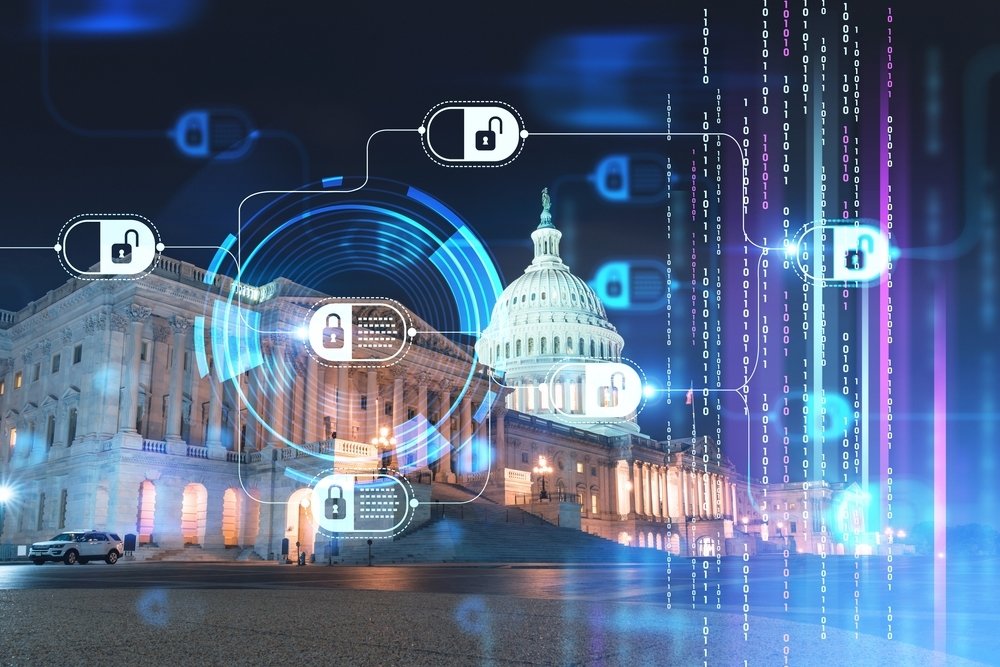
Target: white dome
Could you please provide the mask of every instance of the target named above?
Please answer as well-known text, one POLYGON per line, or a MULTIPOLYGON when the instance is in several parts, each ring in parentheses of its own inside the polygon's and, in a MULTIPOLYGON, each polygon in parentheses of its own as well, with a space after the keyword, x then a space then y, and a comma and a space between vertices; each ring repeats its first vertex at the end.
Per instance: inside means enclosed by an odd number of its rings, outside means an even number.
POLYGON ((559 255, 560 232, 552 223, 547 192, 543 190, 543 208, 540 225, 531 234, 534 245, 534 259, 525 272, 505 289, 494 306, 489 324, 475 346, 479 360, 504 375, 504 384, 516 389, 508 398, 508 405, 517 410, 557 419, 582 412, 582 393, 585 389, 581 378, 557 381, 557 386, 541 391, 539 386, 551 381, 549 374, 562 364, 596 361, 619 361, 624 341, 607 318, 604 306, 593 290, 564 264, 559 255))

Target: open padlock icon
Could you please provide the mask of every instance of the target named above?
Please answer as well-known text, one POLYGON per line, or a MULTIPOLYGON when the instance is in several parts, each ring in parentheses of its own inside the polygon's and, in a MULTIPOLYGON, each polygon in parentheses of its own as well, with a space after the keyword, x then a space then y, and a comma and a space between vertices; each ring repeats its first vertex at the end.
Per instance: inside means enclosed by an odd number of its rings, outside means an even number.
POLYGON ((485 151, 487 150, 491 151, 496 148, 496 132, 493 131, 492 124, 495 119, 498 123, 499 133, 503 133, 502 126, 502 119, 497 116, 491 116, 488 121, 487 130, 477 131, 475 137, 475 144, 477 149, 485 151))
POLYGON ((111 253, 111 259, 114 264, 129 264, 132 260, 133 245, 128 243, 130 235, 134 235, 135 243, 135 247, 139 247, 139 238, 138 231, 134 229, 128 229, 124 235, 123 243, 116 243, 112 245, 111 253))
POLYGON ((845 252, 845 269, 861 271, 865 268, 866 253, 870 254, 875 251, 875 245, 873 237, 866 234, 858 237, 856 247, 849 249, 845 252))
POLYGON ((610 408, 617 407, 619 403, 619 391, 625 389, 625 377, 623 372, 616 372, 611 374, 608 385, 598 387, 598 406, 604 408, 610 408), (616 378, 620 378, 620 383, 616 383, 616 378))
POLYGON ((345 341, 345 333, 342 324, 341 316, 336 313, 330 313, 326 319, 326 325, 323 330, 322 335, 322 343, 324 348, 329 349, 340 349, 344 347, 345 341), (331 325, 331 319, 336 318, 336 325, 331 325))

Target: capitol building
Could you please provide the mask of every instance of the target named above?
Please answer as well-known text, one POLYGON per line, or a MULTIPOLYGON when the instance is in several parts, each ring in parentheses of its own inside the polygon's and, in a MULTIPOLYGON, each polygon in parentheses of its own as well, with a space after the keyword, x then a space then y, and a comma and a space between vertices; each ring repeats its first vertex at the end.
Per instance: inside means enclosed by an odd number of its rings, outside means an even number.
MULTIPOLYGON (((540 220, 531 235, 535 254, 525 271, 502 292, 474 349, 437 333, 415 337, 404 361, 388 368, 332 367, 319 363, 295 337, 261 333, 260 348, 265 359, 277 360, 294 377, 287 392, 256 391, 255 375, 269 372, 267 363, 222 382, 198 363, 195 337, 207 334, 193 323, 211 313, 211 305, 235 287, 224 275, 206 282, 204 269, 163 257, 149 276, 133 281, 69 281, 16 312, 0 311, 0 479, 18 492, 6 510, 0 543, 27 544, 66 529, 92 527, 132 535, 148 549, 231 548, 249 557, 274 558, 286 539, 309 554, 322 548, 309 507, 308 477, 323 465, 309 454, 323 452, 372 470, 391 462, 410 481, 421 504, 413 519, 415 526, 433 519, 428 507, 435 484, 474 490, 495 503, 517 506, 544 519, 629 546, 700 556, 740 554, 774 538, 776 516, 798 551, 815 552, 827 548, 818 518, 830 508, 835 491, 818 485, 806 496, 799 485, 762 487, 738 473, 708 436, 661 442, 642 433, 634 414, 594 423, 584 420, 587 388, 579 363, 621 363, 625 344, 593 290, 561 260, 560 238, 545 194, 540 220), (423 447, 399 456, 378 446, 380 436, 397 431, 417 415, 433 425, 443 447, 423 447), (491 380, 500 381, 502 400, 486 401, 491 380), (553 365, 570 363, 566 372, 552 378, 553 365), (276 427, 265 429, 252 412, 276 427), (543 461, 550 472, 534 473, 543 461)), ((303 321, 321 294, 282 278, 261 286, 240 285, 242 305, 290 332, 303 321)), ((419 313, 407 314, 421 328, 419 313)))

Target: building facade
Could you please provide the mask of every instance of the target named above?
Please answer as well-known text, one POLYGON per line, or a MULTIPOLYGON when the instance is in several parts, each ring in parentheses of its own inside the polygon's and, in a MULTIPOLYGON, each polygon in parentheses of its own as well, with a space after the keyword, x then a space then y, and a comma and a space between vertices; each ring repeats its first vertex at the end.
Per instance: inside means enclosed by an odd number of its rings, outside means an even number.
MULTIPOLYGON (((533 240, 536 254, 529 268, 498 298, 490 325, 473 350, 439 334, 418 336, 403 363, 383 368, 330 367, 319 363, 293 334, 265 333, 258 340, 265 363, 220 383, 199 354, 196 336, 209 337, 197 323, 234 284, 192 265, 165 258, 143 280, 118 282, 71 280, 17 312, 0 311, 0 478, 17 489, 17 499, 7 509, 1 541, 26 544, 65 529, 93 527, 138 535, 138 541, 164 548, 238 548, 267 559, 281 552, 283 539, 310 553, 321 546, 309 507, 310 487, 301 481, 329 466, 319 455, 366 470, 390 464, 411 480, 421 505, 414 522, 427 520, 433 483, 457 483, 502 503, 520 505, 540 515, 623 544, 699 556, 753 552, 774 536, 794 537, 795 551, 837 551, 816 519, 828 513, 837 490, 819 486, 803 494, 800 484, 768 498, 764 489, 736 471, 709 437, 660 442, 639 432, 634 415, 611 424, 581 424, 563 417, 581 413, 584 379, 575 377, 541 391, 546 369, 561 358, 618 362, 624 343, 594 292, 559 259, 559 238, 546 201, 533 240), (421 417, 434 428, 435 446, 398 453, 379 445, 379 437, 421 417), (788 518, 764 520, 769 502, 801 504, 788 518), (532 472, 543 456, 550 466, 548 500, 540 497, 541 476, 532 472), (269 392, 267 376, 280 367, 288 388, 269 392), (498 378, 500 400, 483 405, 492 381, 498 378)), ((321 295, 281 278, 261 287, 240 285, 243 305, 263 315, 273 331, 295 332, 321 295)))

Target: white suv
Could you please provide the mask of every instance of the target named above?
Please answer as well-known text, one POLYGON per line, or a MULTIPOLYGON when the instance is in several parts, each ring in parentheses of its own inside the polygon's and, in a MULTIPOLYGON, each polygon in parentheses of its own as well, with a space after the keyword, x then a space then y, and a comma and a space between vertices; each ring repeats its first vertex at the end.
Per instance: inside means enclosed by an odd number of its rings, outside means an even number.
POLYGON ((37 565, 41 565, 45 562, 61 560, 68 565, 76 563, 84 564, 91 560, 100 559, 109 564, 115 564, 123 552, 123 544, 118 534, 99 531, 81 530, 61 533, 50 540, 32 544, 29 553, 29 559, 37 565))

